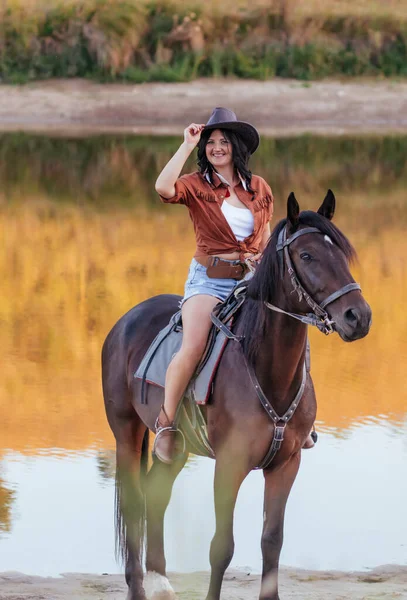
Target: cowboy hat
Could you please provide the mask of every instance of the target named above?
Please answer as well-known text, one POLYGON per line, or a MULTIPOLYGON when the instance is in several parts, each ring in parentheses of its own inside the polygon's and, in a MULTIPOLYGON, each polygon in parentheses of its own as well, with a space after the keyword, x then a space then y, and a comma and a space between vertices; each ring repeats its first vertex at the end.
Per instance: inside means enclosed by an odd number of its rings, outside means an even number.
POLYGON ((216 107, 213 111, 209 119, 204 128, 204 130, 212 130, 217 129, 226 130, 230 130, 240 135, 251 154, 255 152, 258 147, 260 139, 257 130, 250 124, 246 122, 238 121, 235 113, 229 109, 221 107, 216 107))

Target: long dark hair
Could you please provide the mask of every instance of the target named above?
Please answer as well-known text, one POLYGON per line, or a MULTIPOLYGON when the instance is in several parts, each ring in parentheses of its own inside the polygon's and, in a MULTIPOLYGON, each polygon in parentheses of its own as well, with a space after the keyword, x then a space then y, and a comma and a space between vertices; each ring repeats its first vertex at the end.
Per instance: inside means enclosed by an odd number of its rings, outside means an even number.
MULTIPOLYGON (((246 182, 249 191, 253 191, 251 187, 252 172, 249 170, 248 163, 251 155, 241 136, 232 131, 221 130, 223 135, 229 142, 232 146, 232 156, 235 169, 238 171, 246 182)), ((204 130, 198 144, 197 163, 201 174, 208 172, 211 177, 213 172, 213 167, 206 157, 206 145, 213 130, 204 130)))

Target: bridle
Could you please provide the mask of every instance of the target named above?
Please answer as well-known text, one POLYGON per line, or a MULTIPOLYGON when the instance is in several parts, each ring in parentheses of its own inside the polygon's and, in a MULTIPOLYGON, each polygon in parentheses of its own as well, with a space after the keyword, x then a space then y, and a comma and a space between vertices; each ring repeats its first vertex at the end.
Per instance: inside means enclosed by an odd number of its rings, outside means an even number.
MULTIPOLYGON (((356 290, 361 291, 360 285, 356 283, 349 283, 330 295, 319 304, 309 295, 300 282, 290 257, 289 247, 292 242, 302 235, 313 233, 324 234, 320 230, 314 227, 307 227, 297 231, 287 239, 286 225, 279 234, 277 242, 277 255, 282 276, 286 267, 290 277, 294 292, 298 293, 299 300, 305 300, 313 312, 304 315, 288 312, 268 302, 263 303, 271 310, 288 315, 308 325, 313 325, 327 335, 334 332, 335 321, 331 320, 325 309, 328 305, 349 292, 356 290)), ((277 413, 263 391, 257 378, 254 367, 243 353, 246 366, 255 392, 261 404, 274 425, 274 432, 272 442, 266 455, 256 468, 264 469, 269 466, 283 443, 285 429, 288 423, 292 418, 304 394, 308 374, 305 359, 302 368, 302 379, 296 395, 282 416, 277 413)), ((228 338, 241 343, 243 338, 234 334, 213 312, 211 318, 216 327, 228 338)), ((247 286, 238 286, 233 293, 235 299, 236 307, 233 312, 237 310, 245 299, 247 286)))
POLYGON ((315 326, 322 332, 328 335, 335 331, 334 327, 335 323, 329 316, 325 309, 328 305, 349 292, 356 290, 361 291, 361 286, 357 283, 349 283, 330 295, 319 304, 309 295, 300 282, 292 262, 289 251, 289 245, 299 237, 306 234, 313 233, 324 234, 317 227, 308 227, 299 230, 294 233, 287 239, 287 226, 284 227, 279 234, 277 242, 277 254, 281 272, 284 273, 284 267, 286 267, 294 290, 298 295, 300 302, 303 298, 314 312, 304 315, 288 312, 268 302, 264 302, 266 306, 273 311, 285 314, 306 324, 315 326))

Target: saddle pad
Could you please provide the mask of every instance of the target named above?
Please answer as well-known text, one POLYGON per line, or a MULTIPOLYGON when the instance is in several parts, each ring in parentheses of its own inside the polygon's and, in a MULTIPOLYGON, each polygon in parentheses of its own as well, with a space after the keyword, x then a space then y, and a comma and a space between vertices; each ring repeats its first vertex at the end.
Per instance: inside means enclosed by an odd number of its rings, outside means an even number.
MULTIPOLYGON (((169 324, 162 330, 158 334, 150 346, 142 360, 134 376, 137 379, 143 380, 145 378, 146 383, 156 385, 164 388, 167 368, 175 353, 178 352, 182 342, 182 328, 180 320, 180 312, 178 312, 171 319, 169 324)), ((228 339, 220 330, 217 335, 210 355, 206 360, 205 364, 197 376, 192 378, 184 395, 191 397, 198 404, 206 404, 210 397, 212 389, 212 382, 228 339)))

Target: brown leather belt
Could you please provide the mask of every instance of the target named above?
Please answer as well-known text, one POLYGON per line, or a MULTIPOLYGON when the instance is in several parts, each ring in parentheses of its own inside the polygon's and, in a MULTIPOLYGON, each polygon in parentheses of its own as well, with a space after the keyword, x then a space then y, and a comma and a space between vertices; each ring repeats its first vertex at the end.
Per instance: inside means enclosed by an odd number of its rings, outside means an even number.
POLYGON ((215 256, 205 255, 207 256, 195 256, 194 258, 198 263, 207 268, 207 276, 211 278, 224 279, 236 279, 238 280, 243 279, 248 271, 247 265, 239 260, 228 260, 215 256))

